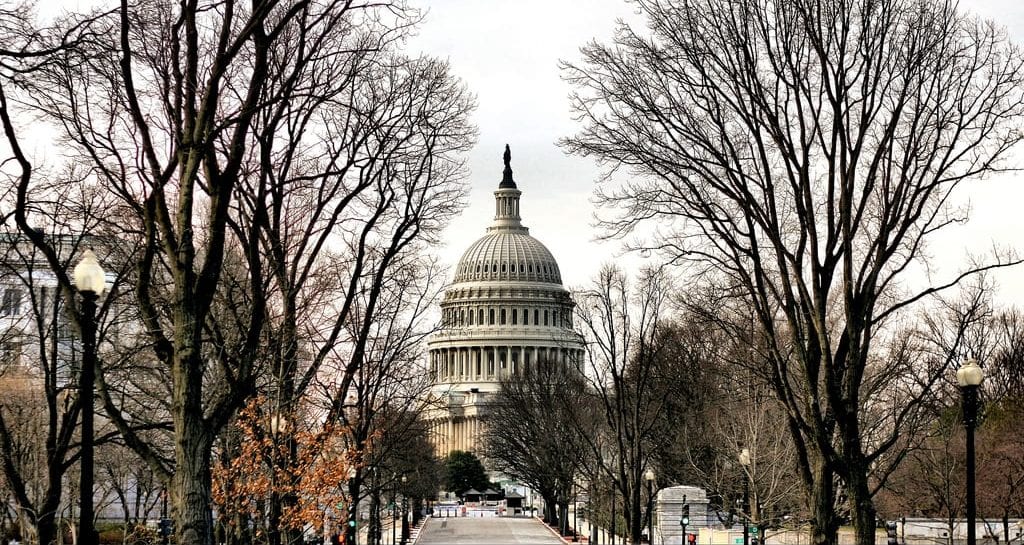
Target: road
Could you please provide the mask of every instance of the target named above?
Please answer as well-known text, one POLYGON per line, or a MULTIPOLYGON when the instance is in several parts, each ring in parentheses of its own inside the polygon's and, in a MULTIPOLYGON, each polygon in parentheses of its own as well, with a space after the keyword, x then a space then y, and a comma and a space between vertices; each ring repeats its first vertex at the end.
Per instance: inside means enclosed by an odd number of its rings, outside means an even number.
POLYGON ((458 518, 434 518, 428 521, 420 533, 417 545, 456 545, 460 544, 515 545, 527 544, 534 545, 558 545, 562 543, 556 536, 541 523, 535 519, 526 517, 519 518, 507 517, 462 517, 458 518))

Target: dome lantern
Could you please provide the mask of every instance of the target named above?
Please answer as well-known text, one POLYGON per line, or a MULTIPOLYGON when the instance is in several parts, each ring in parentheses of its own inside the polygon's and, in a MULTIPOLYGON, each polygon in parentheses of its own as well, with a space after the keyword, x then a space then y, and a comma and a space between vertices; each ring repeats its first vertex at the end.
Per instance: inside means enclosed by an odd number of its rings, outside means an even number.
POLYGON ((521 193, 518 189, 512 177, 512 170, 510 165, 511 155, 509 147, 507 143, 503 154, 504 166, 503 179, 494 193, 495 197, 495 221, 487 232, 502 231, 516 231, 528 234, 528 229, 522 226, 519 211, 519 204, 521 193))

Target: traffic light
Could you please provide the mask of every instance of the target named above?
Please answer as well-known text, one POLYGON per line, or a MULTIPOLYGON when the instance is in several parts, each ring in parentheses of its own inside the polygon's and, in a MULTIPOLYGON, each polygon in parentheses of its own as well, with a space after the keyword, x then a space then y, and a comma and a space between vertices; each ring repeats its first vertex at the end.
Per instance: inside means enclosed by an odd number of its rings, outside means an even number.
POLYGON ((687 536, 687 527, 690 521, 690 508, 689 504, 683 504, 682 509, 680 523, 683 536, 687 536))
POLYGON ((159 528, 159 532, 162 537, 167 537, 171 536, 174 532, 173 524, 173 520, 166 518, 161 518, 158 524, 159 528))

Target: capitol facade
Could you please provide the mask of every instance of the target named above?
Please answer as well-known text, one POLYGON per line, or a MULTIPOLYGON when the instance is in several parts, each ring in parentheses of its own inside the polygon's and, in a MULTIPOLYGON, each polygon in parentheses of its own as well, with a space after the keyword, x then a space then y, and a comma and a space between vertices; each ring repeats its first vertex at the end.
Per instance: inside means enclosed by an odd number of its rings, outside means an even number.
POLYGON ((429 412, 432 439, 437 455, 444 456, 455 449, 481 454, 487 406, 499 388, 502 378, 522 373, 533 365, 545 364, 569 365, 584 354, 582 338, 573 328, 573 302, 568 291, 562 286, 558 264, 548 249, 522 225, 520 215, 520 191, 513 179, 509 149, 506 145, 503 177, 495 193, 495 218, 485 235, 468 247, 457 265, 453 282, 447 289, 441 304, 442 326, 428 341, 431 396, 435 404, 429 412))

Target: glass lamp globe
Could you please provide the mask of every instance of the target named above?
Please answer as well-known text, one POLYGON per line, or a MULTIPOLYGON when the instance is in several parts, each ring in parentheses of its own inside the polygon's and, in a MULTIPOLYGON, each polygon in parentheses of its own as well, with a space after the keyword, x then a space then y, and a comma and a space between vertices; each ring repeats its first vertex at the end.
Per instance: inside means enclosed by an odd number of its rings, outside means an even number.
POLYGON ((975 359, 968 359, 956 372, 957 381, 960 387, 977 387, 983 382, 984 376, 984 372, 975 359))
POLYGON ((81 260, 75 267, 73 272, 74 280, 77 289, 81 292, 89 291, 97 295, 102 295, 105 285, 105 274, 98 262, 95 255, 92 250, 86 250, 81 260))

